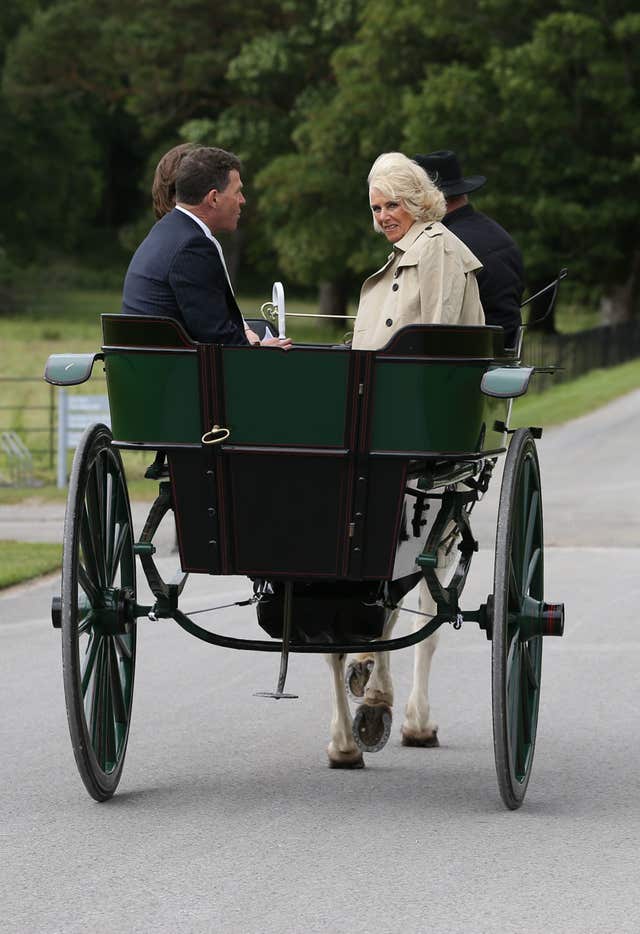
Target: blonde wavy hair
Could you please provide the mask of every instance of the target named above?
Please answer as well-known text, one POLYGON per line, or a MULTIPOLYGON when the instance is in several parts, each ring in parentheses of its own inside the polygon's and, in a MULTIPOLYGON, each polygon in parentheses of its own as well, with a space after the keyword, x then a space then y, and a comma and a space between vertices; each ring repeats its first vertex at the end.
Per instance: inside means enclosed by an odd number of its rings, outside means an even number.
POLYGON ((183 143, 172 148, 161 158, 156 168, 152 185, 152 202, 155 215, 158 220, 175 208, 176 198, 176 178, 177 172, 185 156, 197 147, 192 143, 183 143))
MULTIPOLYGON (((374 162, 368 176, 369 192, 373 188, 378 189, 385 197, 398 201, 416 221, 440 221, 447 211, 445 197, 421 166, 401 153, 397 152, 382 153, 374 162)), ((374 217, 373 224, 375 232, 382 233, 381 228, 374 217)))

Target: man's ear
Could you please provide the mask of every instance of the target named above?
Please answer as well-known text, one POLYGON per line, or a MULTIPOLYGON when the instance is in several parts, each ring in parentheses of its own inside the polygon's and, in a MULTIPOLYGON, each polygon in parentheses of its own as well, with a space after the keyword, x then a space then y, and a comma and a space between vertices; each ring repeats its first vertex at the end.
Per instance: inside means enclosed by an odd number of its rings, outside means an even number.
POLYGON ((219 192, 215 189, 211 189, 206 195, 204 200, 209 207, 214 208, 217 206, 217 197, 219 192))

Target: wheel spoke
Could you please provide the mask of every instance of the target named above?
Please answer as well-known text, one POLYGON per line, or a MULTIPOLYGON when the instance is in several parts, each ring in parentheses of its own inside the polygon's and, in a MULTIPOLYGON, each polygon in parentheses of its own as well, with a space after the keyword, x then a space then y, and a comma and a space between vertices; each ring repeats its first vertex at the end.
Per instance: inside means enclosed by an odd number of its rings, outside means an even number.
POLYGON ((91 691, 88 699, 89 701, 88 723, 91 739, 91 745, 100 763, 100 754, 103 738, 103 714, 104 650, 104 640, 100 637, 91 691))
POLYGON ((105 651, 106 670, 105 675, 105 714, 104 731, 105 735, 104 750, 104 757, 102 761, 102 767, 105 772, 111 771, 116 761, 117 751, 115 728, 115 720, 116 714, 114 704, 116 699, 114 695, 113 662, 113 656, 111 646, 107 640, 105 651))
POLYGON ((104 473, 104 459, 102 451, 94 461, 89 475, 87 487, 87 511, 91 530, 96 562, 98 566, 99 579, 102 587, 107 587, 107 571, 105 549, 105 525, 106 519, 104 511, 105 484, 104 473))
MULTIPOLYGON (((531 746, 532 736, 531 728, 532 724, 531 686, 529 682, 527 668, 531 665, 531 661, 528 655, 528 650, 526 644, 522 646, 521 703, 522 738, 523 744, 527 747, 531 746)), ((524 761, 521 768, 524 770, 524 761)))
MULTIPOLYGON (((522 555, 522 569, 521 580, 526 582, 527 578, 527 565, 530 560, 531 553, 533 546, 534 535, 537 523, 539 498, 539 492, 534 490, 530 499, 528 514, 525 537, 522 555)), ((523 593, 527 594, 527 584, 525 583, 523 593)))
POLYGON ((91 517, 91 506, 88 501, 83 505, 80 523, 80 543, 82 559, 84 562, 88 578, 95 586, 99 590, 105 587, 106 583, 101 572, 101 565, 96 548, 96 544, 94 532, 94 524, 91 517))
POLYGON ((122 558, 124 548, 130 537, 130 525, 126 523, 118 526, 114 539, 114 545, 110 562, 110 580, 112 584, 116 579, 117 574, 122 558))
POLYGON ((520 649, 519 640, 517 634, 508 653, 512 663, 508 669, 507 696, 508 728, 511 763, 515 764, 518 746, 520 693, 521 688, 520 679, 520 661, 519 657, 520 649))
POLYGON ((508 600, 508 608, 515 611, 519 610, 521 603, 521 594, 516 577, 514 563, 510 557, 509 562, 508 600))
POLYGON ((101 605, 100 593, 97 586, 93 582, 83 564, 79 562, 78 567, 78 582, 93 609, 101 605))
POLYGON ((115 722, 122 723, 126 723, 127 719, 127 712, 123 686, 120 677, 118 655, 113 643, 110 647, 110 661, 111 693, 113 710, 115 722))
POLYGON ((114 500, 113 477, 107 462, 104 478, 104 494, 103 505, 104 513, 102 521, 104 540, 104 557, 105 561, 107 585, 111 586, 113 582, 110 571, 112 566, 114 531, 115 520, 114 509, 114 500))
POLYGON ((526 677, 529 687, 535 690, 539 689, 539 681, 532 658, 531 657, 530 644, 526 642, 523 645, 523 672, 526 677))
POLYGON ((77 630, 79 636, 91 631, 92 624, 93 620, 93 612, 91 608, 88 608, 83 615, 80 620, 79 618, 77 630))
POLYGON ((536 548, 531 557, 528 566, 524 590, 524 595, 529 595, 534 576, 537 570, 542 554, 541 548, 536 548))
POLYGON ((83 697, 86 695, 92 675, 94 674, 97 653, 100 647, 101 639, 96 634, 92 632, 89 637, 89 641, 83 661, 81 683, 81 688, 83 697))
POLYGON ((124 636, 120 634, 116 634, 114 638, 117 647, 124 658, 128 660, 132 658, 132 648, 130 644, 131 638, 130 636, 124 636))

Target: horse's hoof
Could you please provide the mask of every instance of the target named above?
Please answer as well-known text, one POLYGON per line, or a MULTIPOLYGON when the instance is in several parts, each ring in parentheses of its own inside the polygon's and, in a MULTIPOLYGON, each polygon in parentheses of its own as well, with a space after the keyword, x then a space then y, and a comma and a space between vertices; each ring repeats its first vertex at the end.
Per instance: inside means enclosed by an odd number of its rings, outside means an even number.
POLYGON ((409 733, 402 727, 401 734, 401 741, 402 745, 408 747, 435 748, 440 746, 437 730, 423 733, 409 733))
POLYGON ((336 759, 329 756, 328 763, 330 769, 362 769, 365 765, 362 753, 358 751, 358 752, 351 754, 341 754, 341 758, 336 759))
POLYGON ((367 752, 376 752, 382 749, 388 741, 391 731, 392 713, 390 708, 386 705, 372 706, 365 703, 361 705, 356 712, 352 725, 352 734, 360 749, 367 752))
POLYGON ((348 693, 355 699, 361 699, 364 695, 366 686, 368 682, 375 663, 373 659, 369 659, 350 662, 347 668, 345 676, 345 682, 348 693))

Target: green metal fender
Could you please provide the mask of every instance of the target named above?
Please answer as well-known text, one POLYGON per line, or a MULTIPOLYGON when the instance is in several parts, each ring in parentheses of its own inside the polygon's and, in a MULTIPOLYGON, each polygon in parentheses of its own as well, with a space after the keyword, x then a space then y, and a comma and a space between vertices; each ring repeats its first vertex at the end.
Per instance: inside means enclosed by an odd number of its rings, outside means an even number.
POLYGON ((90 378, 95 360, 104 360, 103 353, 93 353, 77 354, 69 353, 67 354, 56 354, 50 355, 45 366, 44 380, 53 385, 64 386, 78 385, 86 381, 90 378))
POLYGON ((535 367, 497 367, 488 371, 483 375, 480 388, 483 394, 491 397, 502 398, 513 398, 523 395, 527 392, 530 378, 535 371, 535 367))

